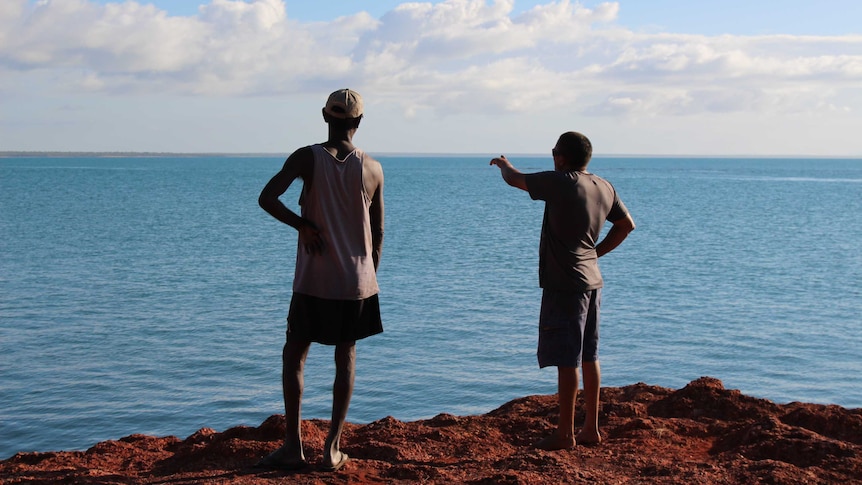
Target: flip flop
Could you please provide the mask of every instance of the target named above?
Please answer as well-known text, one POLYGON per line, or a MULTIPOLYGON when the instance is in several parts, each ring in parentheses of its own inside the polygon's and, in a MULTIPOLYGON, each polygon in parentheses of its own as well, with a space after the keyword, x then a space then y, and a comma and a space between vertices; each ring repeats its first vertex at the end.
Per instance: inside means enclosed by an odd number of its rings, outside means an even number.
POLYGON ((301 460, 293 462, 282 461, 277 455, 280 450, 276 450, 275 452, 271 453, 260 460, 255 464, 255 468, 259 468, 274 469, 288 471, 296 471, 304 468, 309 465, 305 460, 301 460))
POLYGON ((337 463, 330 465, 323 465, 323 470, 325 471, 332 472, 337 471, 343 467, 349 460, 349 456, 345 453, 341 451, 341 459, 337 463))

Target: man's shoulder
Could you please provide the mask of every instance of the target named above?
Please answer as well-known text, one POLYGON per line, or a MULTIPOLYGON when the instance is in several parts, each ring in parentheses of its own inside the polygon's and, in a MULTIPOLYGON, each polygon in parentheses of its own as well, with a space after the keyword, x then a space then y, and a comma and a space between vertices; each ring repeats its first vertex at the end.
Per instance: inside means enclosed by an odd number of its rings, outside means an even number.
POLYGON ((615 191, 614 187, 610 181, 605 178, 595 174, 592 174, 595 180, 602 184, 607 188, 613 191, 615 191))
POLYGON ((309 160, 313 159, 314 154, 313 147, 317 145, 309 145, 298 148, 289 156, 289 159, 302 160, 309 160))
POLYGON ((356 149, 361 155, 363 165, 372 170, 378 170, 382 172, 382 164, 376 159, 366 152, 360 149, 356 149))
POLYGON ((304 177, 310 176, 313 170, 315 156, 312 150, 311 146, 306 146, 296 150, 290 154, 286 160, 282 169, 283 172, 293 172, 299 174, 299 176, 304 177))
POLYGON ((554 171, 547 171, 541 171, 529 173, 524 174, 525 179, 540 180, 546 180, 556 178, 565 177, 565 175, 560 172, 554 171))
POLYGON ((529 173, 524 174, 525 180, 528 184, 541 184, 545 185, 550 184, 555 185, 562 181, 572 182, 566 173, 553 170, 542 171, 529 173))

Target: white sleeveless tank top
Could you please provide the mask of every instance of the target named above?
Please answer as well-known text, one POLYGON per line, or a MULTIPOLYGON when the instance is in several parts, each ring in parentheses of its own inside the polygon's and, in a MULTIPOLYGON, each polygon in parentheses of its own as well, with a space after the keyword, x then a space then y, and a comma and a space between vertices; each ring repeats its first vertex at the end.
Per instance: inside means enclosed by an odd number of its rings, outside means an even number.
POLYGON ((312 183, 304 187, 301 203, 301 215, 315 224, 322 234, 325 246, 323 253, 307 254, 302 246, 298 243, 293 291, 321 298, 344 300, 356 300, 368 298, 379 292, 373 260, 369 210, 371 199, 364 186, 362 173, 365 154, 357 148, 342 160, 338 160, 321 145, 311 145, 314 156, 314 170, 312 183))

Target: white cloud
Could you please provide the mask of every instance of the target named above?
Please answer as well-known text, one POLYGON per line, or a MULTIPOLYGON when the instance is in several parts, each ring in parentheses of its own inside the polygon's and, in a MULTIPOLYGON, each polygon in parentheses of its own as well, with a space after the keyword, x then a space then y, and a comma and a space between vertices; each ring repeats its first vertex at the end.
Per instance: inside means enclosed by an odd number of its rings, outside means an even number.
POLYGON ((0 80, 0 90, 12 94, 39 86, 49 92, 117 96, 127 93, 188 97, 315 96, 332 86, 350 86, 360 90, 374 103, 396 107, 408 120, 430 112, 436 116, 519 113, 539 116, 548 109, 561 109, 577 116, 647 118, 739 113, 796 114, 858 113, 862 107, 862 36, 713 36, 634 32, 618 24, 620 4, 613 1, 589 8, 570 0, 549 1, 515 16, 513 0, 448 0, 436 3, 403 3, 377 20, 364 12, 326 22, 301 23, 290 18, 283 0, 212 0, 192 16, 172 16, 152 6, 130 0, 102 5, 86 0, 3 0, 0 10, 0 80))
POLYGON ((361 32, 374 26, 375 22, 365 14, 338 19, 330 25, 306 26, 288 21, 282 0, 257 0, 253 2, 214 0, 200 9, 199 15, 192 17, 172 17, 152 6, 144 6, 132 1, 101 6, 82 0, 46 0, 31 5, 25 0, 13 0, 0 13, 5 34, 0 49, 0 69, 36 71, 71 72, 86 71, 86 82, 80 88, 101 86, 105 91, 151 93, 171 92, 201 95, 250 95, 294 89, 303 79, 343 74, 349 70, 349 50, 361 32), (339 35, 322 37, 314 32, 335 30, 339 35))

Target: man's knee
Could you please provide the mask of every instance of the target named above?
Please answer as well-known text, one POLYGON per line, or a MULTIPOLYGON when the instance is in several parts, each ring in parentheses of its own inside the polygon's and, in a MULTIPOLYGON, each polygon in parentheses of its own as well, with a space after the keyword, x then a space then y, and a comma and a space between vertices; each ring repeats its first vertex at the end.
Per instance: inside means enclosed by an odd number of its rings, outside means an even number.
POLYGON ((348 343, 342 343, 336 344, 335 353, 335 363, 337 368, 350 368, 354 367, 356 354, 355 351, 355 342, 350 342, 348 343))
POLYGON ((286 366, 301 367, 304 363, 306 357, 310 346, 310 342, 293 340, 286 343, 283 348, 283 364, 286 366))

